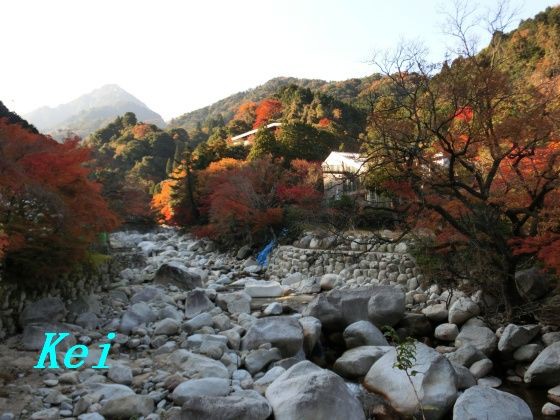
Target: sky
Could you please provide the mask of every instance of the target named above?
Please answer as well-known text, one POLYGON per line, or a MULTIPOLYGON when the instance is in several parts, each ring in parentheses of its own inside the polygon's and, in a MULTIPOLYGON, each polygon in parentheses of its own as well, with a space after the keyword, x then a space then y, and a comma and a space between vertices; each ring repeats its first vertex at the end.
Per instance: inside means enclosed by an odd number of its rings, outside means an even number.
MULTIPOLYGON (((442 32, 443 12, 451 1, 431 0, 150 0, 18 0, 3 2, 0 17, 0 39, 4 40, 0 82, 0 98, 10 110, 23 114, 45 105, 54 106, 64 103, 105 84, 118 84, 167 119, 210 104, 233 93, 255 87, 276 76, 340 80, 368 75, 376 71, 371 62, 374 51, 392 49, 402 40, 420 40, 429 50, 434 60, 441 59, 450 39, 442 32)), ((543 0, 512 0, 510 5, 518 11, 513 26, 560 1, 543 0)), ((482 17, 496 0, 468 1, 482 17)), ((481 35, 481 45, 489 39, 481 35)))

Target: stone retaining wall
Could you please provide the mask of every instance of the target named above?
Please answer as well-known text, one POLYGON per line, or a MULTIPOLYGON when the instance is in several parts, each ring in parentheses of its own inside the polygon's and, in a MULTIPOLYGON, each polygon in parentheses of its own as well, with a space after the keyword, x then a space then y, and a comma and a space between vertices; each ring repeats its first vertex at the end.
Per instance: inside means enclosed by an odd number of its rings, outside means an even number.
POLYGON ((24 307, 29 303, 45 297, 61 297, 64 301, 69 302, 79 297, 100 291, 104 286, 108 285, 125 264, 125 259, 120 254, 111 258, 95 267, 81 268, 70 274, 61 276, 59 280, 34 289, 24 288, 20 284, 3 282, 0 277, 0 339, 15 333, 19 327, 18 318, 24 307))
POLYGON ((296 246, 279 246, 272 254, 267 271, 267 275, 282 278, 295 273, 300 273, 305 277, 320 277, 326 274, 336 274, 349 285, 359 285, 369 283, 387 284, 392 283, 402 284, 410 290, 416 289, 423 278, 411 256, 406 253, 406 246, 396 246, 397 250, 402 250, 402 252, 395 252, 395 246, 388 244, 379 244, 371 247, 369 251, 347 249, 352 247, 337 247, 333 249, 303 248, 296 246))

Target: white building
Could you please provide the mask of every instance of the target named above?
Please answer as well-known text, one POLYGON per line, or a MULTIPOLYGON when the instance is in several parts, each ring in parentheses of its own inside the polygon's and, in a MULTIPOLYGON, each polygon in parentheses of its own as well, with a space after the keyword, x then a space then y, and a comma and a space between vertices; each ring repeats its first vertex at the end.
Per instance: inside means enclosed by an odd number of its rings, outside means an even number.
POLYGON ((354 195, 368 192, 362 186, 361 178, 366 169, 366 160, 357 153, 331 152, 322 165, 324 189, 326 198, 339 198, 343 195, 354 195))
MULTIPOLYGON (((260 128, 256 129, 254 129, 238 135, 231 138, 231 141, 233 145, 239 145, 241 144, 246 146, 251 144, 250 137, 255 134, 257 133, 260 128)), ((268 129, 274 128, 272 129, 275 129, 283 124, 278 122, 274 122, 269 124, 264 127, 268 129)))

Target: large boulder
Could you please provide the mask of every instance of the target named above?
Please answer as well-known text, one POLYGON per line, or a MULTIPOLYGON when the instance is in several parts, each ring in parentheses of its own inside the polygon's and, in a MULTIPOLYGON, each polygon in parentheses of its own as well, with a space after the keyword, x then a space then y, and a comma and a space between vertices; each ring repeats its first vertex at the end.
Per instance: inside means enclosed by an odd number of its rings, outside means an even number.
POLYGON ((346 351, 336 360, 333 366, 333 370, 342 376, 348 378, 353 378, 365 376, 373 364, 387 352, 392 348, 389 346, 359 346, 346 351))
POLYGON ((517 288, 522 297, 530 301, 542 298, 554 288, 556 283, 553 277, 540 268, 536 267, 533 267, 528 269, 517 271, 515 274, 515 280, 517 288))
POLYGON ((529 343, 540 331, 540 327, 537 325, 518 326, 514 324, 508 324, 503 331, 498 344, 498 350, 502 352, 508 352, 513 351, 522 346, 529 343))
POLYGON ((456 401, 453 411, 453 420, 474 420, 485 419, 524 420, 532 420, 533 416, 529 407, 521 398, 508 393, 484 386, 473 386, 465 391, 456 401))
POLYGON ((302 349, 303 341, 303 332, 302 327, 296 318, 285 316, 277 316, 273 317, 268 317, 259 319, 251 326, 242 340, 242 350, 248 350, 257 349, 260 345, 270 343, 273 347, 277 347, 280 351, 283 357, 290 357, 295 355, 302 349))
POLYGON ((460 325, 464 323, 468 320, 480 314, 480 308, 478 304, 473 301, 469 298, 465 297, 459 297, 451 306, 449 310, 449 315, 448 319, 449 323, 460 325))
POLYGON ((334 373, 319 367, 308 361, 303 361, 294 365, 270 384, 265 394, 272 407, 275 420, 307 420, 330 419, 365 420, 364 412, 358 400, 349 390, 342 378, 334 373))
POLYGON ((374 289, 368 303, 368 315, 371 322, 380 328, 386 325, 393 326, 399 322, 403 318, 405 311, 405 293, 399 288, 391 286, 377 286, 374 289))
POLYGON ((312 316, 319 319, 326 330, 333 331, 340 331, 350 324, 357 321, 364 320, 368 320, 368 303, 372 295, 374 288, 369 286, 348 290, 335 289, 329 292, 317 295, 307 306, 302 313, 305 315, 312 316))
POLYGON ((556 342, 544 349, 531 364, 525 373, 524 380, 526 383, 530 383, 534 385, 553 386, 557 385, 560 380, 560 342, 556 342))
POLYGON ((35 323, 52 322, 57 322, 62 320, 66 313, 66 309, 62 300, 57 297, 47 297, 31 303, 27 304, 21 313, 19 319, 21 327, 24 327, 29 324, 35 323))
POLYGON ((420 403, 425 409, 426 419, 441 419, 451 407, 457 398, 457 378, 454 368, 446 358, 431 348, 421 343, 415 342, 415 361, 412 370, 417 371, 415 375, 408 376, 405 372, 394 367, 397 355, 396 350, 393 348, 375 362, 365 377, 364 386, 370 390, 384 396, 395 410, 405 416, 412 416, 420 412, 420 403))
POLYGON ((184 265, 176 262, 169 262, 160 266, 156 272, 153 281, 158 284, 167 285, 172 285, 185 290, 191 290, 203 286, 201 276, 188 270, 184 265))
POLYGON ((349 349, 360 346, 387 346, 389 345, 383 333, 374 325, 368 321, 358 321, 349 325, 343 332, 343 337, 347 348, 349 349))
POLYGON ((498 341, 496 335, 490 328, 476 325, 466 325, 461 330, 455 341, 455 346, 459 348, 465 345, 469 344, 479 350, 486 355, 489 356, 496 350, 498 341))
POLYGON ((270 405, 267 400, 255 391, 239 391, 227 396, 190 396, 185 398, 181 413, 181 419, 198 420, 237 420, 241 419, 254 420, 265 420, 269 418, 272 411, 270 405))

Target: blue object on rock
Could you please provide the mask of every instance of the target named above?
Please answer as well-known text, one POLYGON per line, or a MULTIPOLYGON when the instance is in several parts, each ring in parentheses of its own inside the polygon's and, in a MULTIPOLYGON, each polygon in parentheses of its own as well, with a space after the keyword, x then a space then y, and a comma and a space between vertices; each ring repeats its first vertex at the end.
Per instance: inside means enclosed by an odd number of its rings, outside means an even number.
POLYGON ((267 265, 268 258, 269 256, 276 244, 276 240, 274 239, 273 239, 264 247, 262 251, 258 254, 257 259, 258 264, 263 267, 267 265))

